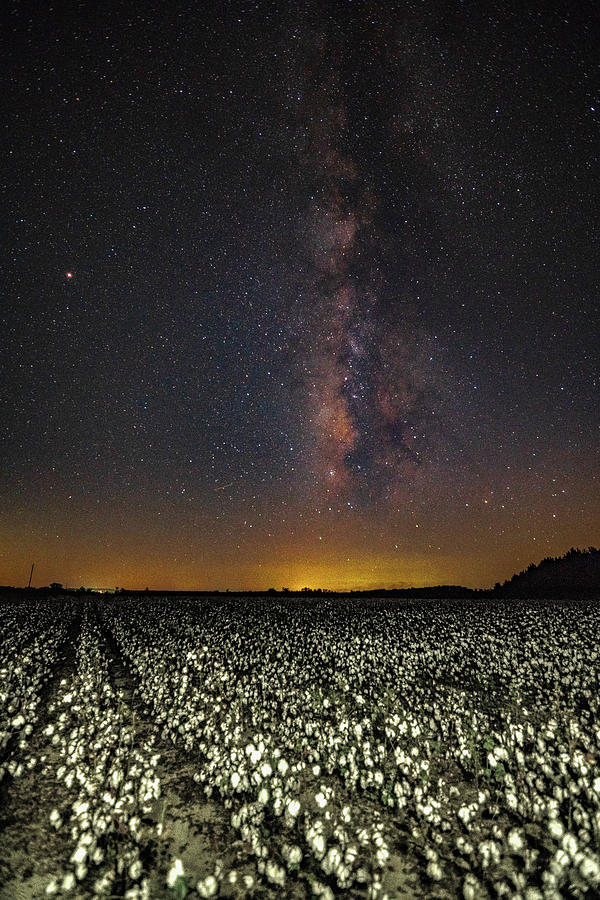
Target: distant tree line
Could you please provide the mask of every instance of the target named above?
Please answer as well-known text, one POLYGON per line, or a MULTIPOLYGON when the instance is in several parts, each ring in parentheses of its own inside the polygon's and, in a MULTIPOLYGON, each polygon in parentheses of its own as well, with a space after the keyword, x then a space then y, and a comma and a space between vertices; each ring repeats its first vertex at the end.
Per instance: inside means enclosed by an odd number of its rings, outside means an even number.
POLYGON ((563 557, 547 557, 537 564, 530 564, 528 568, 513 576, 502 584, 496 583, 494 593, 502 597, 553 596, 575 596, 582 593, 588 594, 595 593, 600 594, 600 551, 592 546, 585 549, 571 548, 563 557))

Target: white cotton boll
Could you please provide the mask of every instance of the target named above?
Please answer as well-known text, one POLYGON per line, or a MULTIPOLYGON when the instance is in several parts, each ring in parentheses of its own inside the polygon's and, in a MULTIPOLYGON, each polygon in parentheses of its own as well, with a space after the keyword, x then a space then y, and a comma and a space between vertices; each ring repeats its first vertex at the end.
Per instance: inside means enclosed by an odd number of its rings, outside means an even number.
POLYGON ((54 895, 58 892, 59 888, 56 879, 54 879, 46 886, 45 893, 50 896, 54 895))
POLYGON ((562 848, 569 854, 571 858, 574 858, 577 853, 578 849, 578 843, 574 835, 568 832, 563 836, 561 843, 562 848))
POLYGON ((347 865, 352 866, 357 858, 358 854, 358 849, 355 845, 351 845, 345 850, 344 860, 347 865))
POLYGON ((357 869, 356 874, 356 879, 359 883, 366 884, 369 880, 369 874, 366 868, 361 866, 357 869))
POLYGON ((272 773, 272 769, 271 765, 267 762, 265 762, 261 767, 261 773, 262 777, 266 779, 266 778, 270 777, 272 773))
POLYGON ((197 890, 200 896, 206 898, 216 896, 218 889, 218 883, 216 878, 212 875, 209 875, 197 884, 197 890))
POLYGON ((287 808, 288 813, 294 818, 299 814, 301 806, 300 802, 296 799, 291 799, 293 800, 288 801, 287 808))
POLYGON ((289 765, 285 759, 281 758, 278 762, 277 767, 279 774, 284 778, 289 769, 289 765))
POLYGON ((362 846, 368 846, 370 842, 370 833, 366 828, 362 828, 356 835, 359 842, 362 846))
POLYGON ((319 792, 319 793, 315 795, 315 801, 320 808, 324 808, 327 804, 327 800, 323 793, 324 792, 319 792))
POLYGON ((320 859, 324 856, 326 844, 324 836, 319 833, 314 836, 312 840, 312 844, 313 850, 316 856, 320 859))
POLYGON ((322 868, 325 873, 329 874, 341 863, 342 859, 341 853, 337 847, 330 848, 322 862, 322 868))
POLYGON ((439 862, 433 860, 428 863, 426 871, 428 876, 435 881, 440 881, 442 878, 442 870, 439 862))
POLYGON ((551 868, 560 871, 563 869, 568 867, 570 863, 570 859, 568 853, 560 849, 556 851, 556 852, 550 864, 551 868))
POLYGON ((174 862, 171 868, 168 873, 167 878, 167 887, 173 887, 178 878, 184 875, 184 871, 183 866, 181 861, 178 857, 174 862))
POLYGON ((76 883, 75 877, 73 873, 69 872, 64 877, 62 882, 61 887, 63 891, 71 891, 74 887, 76 883))
POLYGON ((291 845, 288 850, 287 855, 287 860, 290 866, 295 866, 299 865, 302 859, 302 852, 301 848, 297 845, 291 845))
POLYGON ((558 800, 554 798, 549 798, 547 801, 547 815, 550 820, 558 818, 559 814, 559 807, 558 800))
POLYGON ((263 787, 259 792, 258 796, 258 800, 259 804, 263 805, 263 806, 267 804, 269 800, 269 792, 267 788, 263 787))
POLYGON ((469 872, 465 877, 463 884, 463 894, 464 900, 475 900, 478 895, 478 890, 479 884, 476 878, 469 872))
POLYGON ((233 772, 230 778, 231 784, 234 790, 238 790, 236 789, 240 786, 241 778, 238 772, 233 772))
POLYGON ((554 840, 559 841, 561 840, 564 834, 564 827, 562 823, 557 819, 553 819, 555 820, 550 821, 547 826, 549 834, 553 837, 554 840))
POLYGON ((272 861, 266 863, 265 873, 269 881, 280 886, 284 886, 286 879, 286 874, 284 869, 272 861))
POLYGON ((386 864, 389 858, 389 850, 383 846, 378 848, 376 852, 376 859, 378 864, 380 868, 383 868, 386 864))
POLYGON ((87 855, 87 850, 82 846, 78 846, 74 852, 71 857, 71 862, 75 864, 82 863, 86 859, 87 855))
POLYGON ((137 859, 130 865, 129 870, 129 876, 131 880, 135 881, 139 879, 142 873, 142 865, 141 860, 137 859))
POLYGON ((512 829, 509 833, 507 838, 509 846, 512 852, 516 854, 521 853, 525 846, 525 844, 522 837, 517 829, 512 829))
POLYGON ((81 881, 85 879, 88 870, 86 865, 83 862, 75 866, 75 876, 78 881, 81 881))
POLYGON ((580 872, 584 879, 594 884, 600 884, 600 867, 595 859, 586 856, 581 862, 579 868, 580 872))

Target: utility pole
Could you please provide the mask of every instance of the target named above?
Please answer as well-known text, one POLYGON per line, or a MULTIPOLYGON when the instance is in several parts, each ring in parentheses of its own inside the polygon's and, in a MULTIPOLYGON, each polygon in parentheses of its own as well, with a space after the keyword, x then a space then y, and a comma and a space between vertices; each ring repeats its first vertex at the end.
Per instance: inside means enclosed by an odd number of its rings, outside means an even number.
POLYGON ((32 563, 29 579, 28 588, 30 588, 31 584, 32 576, 34 568, 35 563, 32 563))

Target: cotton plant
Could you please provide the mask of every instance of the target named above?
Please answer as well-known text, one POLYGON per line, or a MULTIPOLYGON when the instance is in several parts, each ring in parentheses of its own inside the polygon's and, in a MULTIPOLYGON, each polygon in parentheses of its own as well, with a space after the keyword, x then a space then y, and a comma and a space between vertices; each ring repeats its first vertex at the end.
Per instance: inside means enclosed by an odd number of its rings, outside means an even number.
MULTIPOLYGON (((215 612, 216 632, 195 626, 191 615, 185 626, 191 642, 185 647, 174 623, 171 627, 170 659, 158 663, 161 672, 185 658, 181 673, 170 676, 176 698, 187 698, 187 709, 157 712, 175 742, 183 736, 187 748, 198 747, 204 760, 197 778, 211 797, 215 792, 234 809, 237 797, 251 792, 257 805, 283 818, 286 827, 295 827, 296 794, 289 797, 261 768, 263 751, 255 746, 245 769, 230 752, 243 736, 238 722, 227 718, 226 709, 236 709, 254 727, 273 726, 267 715, 270 702, 280 706, 279 740, 287 757, 307 759, 310 765, 300 776, 320 775, 324 764, 328 775, 341 776, 359 804, 363 793, 407 814, 412 810, 422 819, 421 849, 426 859, 456 822, 473 833, 471 841, 465 839, 461 853, 493 874, 498 858, 514 852, 514 847, 500 845, 481 828, 484 810, 526 814, 538 821, 546 814, 538 780, 550 777, 551 761, 542 759, 530 810, 522 809, 522 769, 532 765, 531 754, 525 755, 520 722, 514 721, 514 744, 507 733, 495 731, 489 715, 473 706, 481 695, 470 695, 459 687, 463 678, 481 691, 480 670, 491 672, 485 687, 493 699, 505 685, 532 683, 533 674, 515 652, 518 642, 510 640, 510 617, 477 624, 482 643, 470 637, 459 653, 456 638, 464 629, 454 628, 450 615, 433 637, 422 613, 416 615, 417 639, 409 646, 384 642, 394 618, 385 610, 380 633, 366 635, 359 658, 339 650, 353 644, 348 635, 314 645, 310 633, 298 637, 299 646, 307 646, 319 666, 307 670, 305 658, 290 656, 287 648, 297 644, 288 634, 272 641, 277 668, 268 666, 270 648, 262 641, 244 649, 244 658, 239 657, 239 644, 222 646, 223 631, 237 639, 237 625, 215 612), (476 782, 475 799, 466 804, 442 782, 439 769, 453 762, 476 782), (302 686, 318 672, 328 671, 335 682, 336 703, 330 703, 326 690, 305 690, 302 686), (418 680, 428 666, 435 667, 457 686, 432 692, 418 680), (231 695, 238 664, 260 674, 246 679, 243 699, 231 695), (456 645, 457 653, 450 656, 454 670, 432 644, 440 643, 456 645), (369 659, 386 660, 391 677, 376 677, 369 659), (385 715, 379 709, 374 719, 367 714, 379 691, 386 699, 385 715), (193 690, 208 660, 212 670, 203 690, 193 690), (394 671, 407 674, 390 702, 394 671), (335 665, 329 665, 329 653, 335 655, 335 665), (215 741, 217 749, 202 750, 215 741), (463 807, 470 812, 458 817, 463 807)), ((429 858, 428 878, 438 880, 440 863, 429 858)), ((538 623, 529 609, 524 611, 525 624, 534 633, 538 623)), ((327 804, 324 791, 316 792, 313 800, 320 810, 327 804)), ((132 646, 131 631, 123 639, 132 646)), ((583 823, 585 812, 575 808, 583 823)), ((583 697, 589 689, 579 684, 583 697)), ((317 837, 316 856, 321 852, 317 837)))
MULTIPOLYGON (((418 864, 424 893, 446 884, 463 897, 512 896, 534 897, 567 891, 577 895, 597 891, 600 799, 597 673, 600 658, 591 637, 598 629, 598 610, 590 603, 577 607, 514 602, 510 608, 488 603, 409 604, 354 600, 343 606, 326 599, 307 615, 301 601, 244 598, 207 603, 184 599, 173 603, 143 598, 101 603, 99 630, 90 620, 82 632, 79 680, 62 685, 46 738, 63 757, 57 778, 73 798, 71 806, 57 805, 51 827, 70 832, 73 844, 67 872, 56 879, 56 892, 74 891, 86 866, 85 885, 102 881, 113 816, 129 816, 131 846, 144 839, 144 827, 128 811, 130 802, 151 803, 156 792, 150 750, 144 753, 143 776, 129 763, 134 748, 125 718, 118 720, 119 698, 103 689, 102 630, 109 630, 135 680, 137 693, 163 737, 193 761, 196 790, 226 808, 233 832, 246 844, 258 884, 276 894, 298 879, 317 897, 359 889, 365 896, 384 897, 387 868, 398 833, 418 864), (86 720, 83 707, 97 703, 106 714, 102 728, 86 720), (97 774, 85 766, 85 747, 94 746, 97 774), (146 777, 142 792, 130 788, 146 777), (108 751, 115 764, 102 766, 108 751), (122 736, 115 749, 115 728, 122 736)), ((189 891, 204 896, 226 885, 244 892, 248 872, 208 871, 189 891)), ((120 877, 131 880, 130 891, 143 892, 145 875, 134 853, 122 860, 120 877)), ((12 739, 16 764, 26 765, 26 750, 12 739)), ((110 893, 116 885, 108 879, 98 893, 110 893)), ((18 679, 17 665, 0 677, 18 679)))

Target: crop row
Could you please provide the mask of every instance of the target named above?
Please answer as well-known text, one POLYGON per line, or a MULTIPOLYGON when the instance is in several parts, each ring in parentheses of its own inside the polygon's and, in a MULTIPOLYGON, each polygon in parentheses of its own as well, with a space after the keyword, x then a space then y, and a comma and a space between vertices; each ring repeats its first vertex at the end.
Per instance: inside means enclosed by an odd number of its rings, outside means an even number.
POLYGON ((0 783, 7 774, 13 777, 20 777, 25 770, 34 768, 38 761, 36 757, 26 752, 39 717, 42 688, 53 676, 61 654, 74 613, 71 605, 62 607, 60 620, 56 622, 56 612, 50 602, 39 606, 33 613, 25 614, 22 606, 16 604, 3 610, 3 633, 0 657, 0 783))
POLYGON ((159 757, 151 743, 136 741, 134 715, 112 686, 107 656, 98 627, 86 614, 82 622, 76 655, 77 665, 72 677, 61 680, 57 697, 48 708, 50 719, 44 730, 52 752, 48 754, 45 771, 60 787, 60 800, 50 814, 50 824, 54 829, 68 831, 72 844, 72 852, 68 861, 48 886, 47 895, 68 894, 81 882, 90 896, 100 897, 116 894, 132 900, 148 896, 146 872, 147 862, 147 847, 154 834, 152 823, 143 821, 161 790, 156 770, 159 757))

